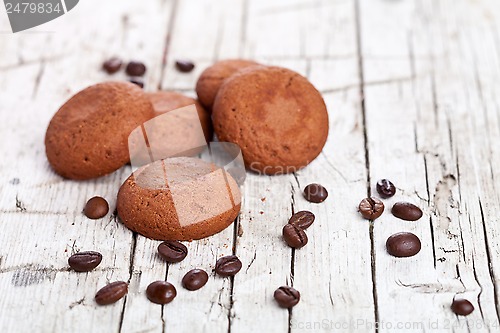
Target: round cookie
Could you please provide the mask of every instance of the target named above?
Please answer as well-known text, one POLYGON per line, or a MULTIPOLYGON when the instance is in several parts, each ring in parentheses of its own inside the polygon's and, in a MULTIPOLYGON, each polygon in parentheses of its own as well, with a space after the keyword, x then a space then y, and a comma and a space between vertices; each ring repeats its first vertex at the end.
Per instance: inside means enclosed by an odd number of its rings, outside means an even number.
POLYGON ((327 139, 329 127, 327 110, 322 96, 307 79, 295 72, 284 68, 276 67, 257 67, 236 73, 223 84, 215 100, 212 117, 215 131, 220 141, 232 142, 239 145, 242 151, 246 166, 253 171, 266 174, 281 174, 293 172, 307 165, 319 155, 327 139))
POLYGON ((66 178, 80 180, 95 178, 108 174, 118 169, 129 161, 128 144, 128 137, 132 130, 153 116, 153 107, 141 88, 131 83, 125 82, 107 82, 91 86, 79 92, 71 98, 59 109, 50 122, 45 137, 46 154, 49 162, 55 172, 66 178))
MULTIPOLYGON (((195 104, 199 118, 205 137, 207 143, 211 142, 213 137, 213 132, 212 123, 210 115, 197 100, 176 92, 166 91, 160 91, 147 94, 154 108, 155 117, 173 110, 190 105, 195 104)), ((193 133, 193 135, 197 135, 199 133, 193 133)))
POLYGON ((201 104, 205 106, 208 110, 212 109, 215 98, 224 80, 231 76, 240 70, 250 66, 260 65, 252 60, 234 59, 233 59, 219 61, 217 62, 203 71, 198 80, 196 86, 196 93, 201 104))
POLYGON ((212 235, 221 231, 231 224, 237 216, 241 207, 241 196, 238 186, 233 178, 221 168, 217 168, 214 164, 196 158, 184 157, 177 157, 156 161, 139 169, 126 180, 119 190, 117 202, 117 211, 120 218, 125 225, 132 230, 146 237, 159 240, 187 240, 200 239, 212 235))

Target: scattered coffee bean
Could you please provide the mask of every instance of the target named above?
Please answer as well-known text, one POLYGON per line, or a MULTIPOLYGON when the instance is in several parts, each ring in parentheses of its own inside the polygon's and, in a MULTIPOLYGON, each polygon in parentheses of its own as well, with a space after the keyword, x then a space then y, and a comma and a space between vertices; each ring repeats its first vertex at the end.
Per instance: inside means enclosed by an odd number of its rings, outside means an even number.
POLYGON ((122 60, 116 57, 113 57, 103 63, 102 68, 109 74, 113 74, 120 70, 120 69, 122 66, 122 60))
POLYGON ((176 289, 171 283, 164 281, 155 281, 148 286, 146 290, 146 294, 149 300, 154 303, 159 304, 166 304, 171 302, 175 298, 177 294, 176 289))
POLYGON ((140 88, 144 88, 144 83, 142 79, 142 78, 137 77, 133 77, 129 79, 129 83, 130 82, 140 87, 140 88))
POLYGON ((197 290, 201 288, 207 283, 208 279, 208 275, 204 270, 198 269, 193 269, 188 272, 185 275, 182 280, 182 284, 185 289, 192 291, 197 290))
POLYGON ((136 61, 132 61, 128 63, 126 69, 126 73, 131 76, 142 76, 145 74, 146 70, 146 66, 141 62, 136 61))
POLYGON ((473 312, 474 308, 474 307, 471 303, 471 302, 465 299, 454 299, 451 308, 454 313, 458 315, 465 316, 466 316, 473 312))
POLYGON ((374 220, 381 216, 384 211, 384 205, 382 201, 377 198, 373 197, 369 198, 366 198, 361 201, 358 208, 363 218, 370 220, 374 220))
POLYGON ((218 275, 225 277, 229 276, 233 276, 239 272, 242 267, 242 264, 238 257, 234 255, 229 255, 231 256, 227 256, 219 258, 216 263, 215 270, 218 275))
POLYGON ((322 185, 313 183, 306 186, 304 190, 304 197, 309 201, 315 203, 320 203, 324 201, 328 196, 328 192, 327 191, 322 185))
POLYGON ((177 241, 165 241, 158 245, 158 252, 161 257, 166 261, 170 263, 176 263, 181 261, 187 256, 188 250, 186 246, 181 243, 177 241))
POLYGON ((377 191, 382 198, 389 198, 395 195, 396 189, 393 183, 387 179, 382 179, 377 182, 376 187, 377 191))
POLYGON ((300 248, 304 246, 308 243, 308 239, 306 233, 299 227, 293 224, 286 224, 283 228, 283 238, 289 247, 296 248, 296 249, 300 248))
POLYGON ((286 308, 290 308, 296 305, 300 300, 300 295, 299 291, 291 287, 285 286, 280 286, 274 293, 274 297, 277 302, 281 307, 286 308))
POLYGON ((100 253, 92 251, 87 251, 83 252, 80 252, 73 255, 68 259, 68 263, 71 268, 77 272, 87 272, 92 270, 98 266, 102 260, 102 256, 100 253))
POLYGON ((109 206, 107 201, 103 198, 97 196, 90 199, 85 206, 84 211, 84 213, 88 218, 93 219, 98 219, 103 217, 107 214, 109 210, 109 206))
POLYGON ((312 212, 306 211, 300 211, 292 215, 288 222, 289 224, 293 224, 297 226, 301 229, 304 230, 311 226, 315 220, 315 216, 312 212))
POLYGON ((413 204, 406 202, 398 202, 396 203, 395 203, 392 209, 392 214, 396 217, 404 220, 411 221, 415 221, 421 218, 423 214, 421 209, 413 204))
POLYGON ((116 302, 128 293, 128 284, 122 281, 118 281, 109 284, 102 288, 96 293, 95 298, 96 303, 100 305, 104 305, 111 304, 116 302))
POLYGON ((186 60, 177 60, 175 66, 176 64, 176 68, 181 72, 190 72, 194 69, 195 65, 192 61, 186 60))
POLYGON ((421 247, 421 241, 417 236, 412 233, 406 232, 403 232, 394 234, 388 238, 386 244, 386 248, 389 254, 396 257, 410 257, 416 255, 420 251, 421 247))

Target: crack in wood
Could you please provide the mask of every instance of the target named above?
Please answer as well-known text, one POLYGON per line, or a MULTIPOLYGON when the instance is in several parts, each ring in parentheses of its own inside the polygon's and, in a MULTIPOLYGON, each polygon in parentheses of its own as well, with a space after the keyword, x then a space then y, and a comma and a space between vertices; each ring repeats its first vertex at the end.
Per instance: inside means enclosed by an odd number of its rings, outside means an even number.
MULTIPOLYGON (((292 287, 294 286, 295 266, 295 248, 291 248, 290 265, 290 286, 292 287)), ((290 184, 291 188, 291 198, 290 202, 291 206, 291 211, 292 215, 295 214, 295 188, 292 183, 290 184)), ((288 332, 290 333, 292 329, 293 309, 294 308, 289 308, 288 311, 288 332)), ((294 173, 294 177, 297 183, 298 183, 298 179, 295 172, 294 173)), ((299 186, 299 190, 300 192, 300 188, 299 186)))
MULTIPOLYGON (((411 77, 404 77, 400 78, 395 78, 387 80, 377 80, 364 82, 363 87, 372 87, 381 85, 394 84, 399 84, 412 81, 415 78, 411 77)), ((347 85, 328 89, 321 89, 320 92, 322 94, 328 94, 333 93, 344 92, 351 89, 359 89, 361 85, 360 83, 356 83, 347 85)))
MULTIPOLYGON (((161 307, 161 315, 162 329, 162 333, 165 333, 166 331, 166 321, 164 316, 165 314, 165 304, 162 304, 161 307)), ((167 281, 170 265, 171 264, 167 263, 165 269, 165 273, 164 280, 167 281)))
POLYGON ((445 285, 441 283, 415 283, 405 284, 400 280, 396 280, 397 285, 401 286, 405 288, 410 288, 416 292, 421 293, 427 294, 440 293, 462 293, 466 291, 465 285, 464 287, 462 283, 462 288, 458 289, 452 285, 445 285))
MULTIPOLYGON (((233 309, 234 303, 234 276, 229 277, 230 284, 229 291, 230 292, 229 297, 229 307, 227 310, 228 327, 227 329, 228 333, 232 332, 231 331, 232 318, 234 317, 233 309)), ((236 255, 237 251, 238 235, 238 226, 240 222, 240 215, 238 215, 233 224, 233 234, 232 255, 236 255)))
POLYGON ((163 81, 165 74, 170 48, 171 41, 173 32, 175 25, 175 21, 178 5, 179 0, 173 0, 172 10, 169 18, 165 40, 165 44, 163 49, 162 60, 159 82, 157 87, 159 91, 163 90, 163 81))
MULTIPOLYGON (((130 253, 129 270, 129 276, 128 283, 129 287, 131 282, 134 270, 134 262, 136 253, 137 241, 138 234, 135 232, 133 232, 132 237, 130 253)), ((119 325, 118 328, 118 332, 121 333, 123 325, 124 317, 126 308, 127 298, 127 294, 124 298, 122 308, 120 315, 119 325)))
POLYGON ((494 298, 497 320, 500 321, 500 305, 498 299, 499 295, 498 290, 496 283, 496 278, 493 270, 492 263, 492 258, 490 248, 489 239, 487 233, 485 216, 484 214, 483 207, 480 197, 478 200, 480 211, 483 231, 485 243, 485 249, 488 265, 488 269, 491 280, 493 286, 493 290, 494 298))
POLYGON ((457 207, 456 203, 454 202, 452 190, 457 183, 455 176, 450 174, 447 174, 440 180, 436 186, 434 194, 433 203, 433 211, 438 218, 438 227, 443 230, 447 230, 450 226, 451 220, 448 213, 448 209, 457 207))
POLYGON ((82 305, 85 299, 85 297, 81 298, 81 299, 71 303, 69 306, 69 308, 70 310, 74 308, 75 306, 82 305))
POLYGON ((16 203, 16 205, 15 203, 18 212, 22 212, 23 213, 27 211, 23 202, 19 199, 18 195, 16 195, 15 199, 16 203))
POLYGON ((324 157, 325 161, 332 169, 334 171, 347 183, 348 183, 352 182, 350 181, 345 177, 341 171, 337 169, 329 159, 326 154, 322 151, 321 154, 324 157))
POLYGON ((257 255, 257 253, 258 252, 254 251, 254 255, 251 261, 250 262, 247 266, 245 273, 247 273, 250 267, 251 267, 255 260, 257 255))
POLYGON ((39 71, 36 76, 33 90, 32 97, 33 101, 36 98, 41 81, 44 74, 46 63, 45 59, 42 59, 40 63, 40 67, 39 71))
POLYGON ((39 59, 35 59, 26 61, 21 58, 19 59, 17 63, 12 64, 3 66, 0 66, 0 72, 3 71, 13 70, 26 66, 39 64, 43 62, 45 63, 60 60, 69 55, 70 54, 61 54, 56 56, 44 57, 39 59))
MULTIPOLYGON (((368 139, 367 126, 367 120, 365 98, 364 62, 362 52, 361 21, 360 4, 360 0, 355 0, 354 3, 355 21, 356 33, 356 44, 359 73, 359 84, 360 104, 362 117, 363 133, 363 137, 365 152, 365 164, 366 180, 367 184, 366 189, 367 196, 371 198, 371 182, 370 165, 368 139)), ((375 332, 378 333, 379 329, 378 294, 377 294, 376 261, 376 256, 374 236, 374 222, 370 220, 369 227, 370 247, 371 265, 372 297, 374 306, 375 332)))

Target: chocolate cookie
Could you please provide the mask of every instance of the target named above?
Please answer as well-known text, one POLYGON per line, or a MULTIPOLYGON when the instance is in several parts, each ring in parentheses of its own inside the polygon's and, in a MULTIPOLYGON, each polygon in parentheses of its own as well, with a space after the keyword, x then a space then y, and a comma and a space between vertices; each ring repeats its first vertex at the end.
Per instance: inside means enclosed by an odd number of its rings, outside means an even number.
POLYGON ((141 168, 128 178, 121 187, 118 194, 117 207, 118 214, 124 224, 130 229, 150 238, 160 240, 187 240, 200 239, 220 232, 232 223, 239 213, 241 205, 241 194, 235 181, 228 173, 212 164, 196 158, 184 157, 177 157, 157 161, 141 168))
POLYGON ((237 59, 231 59, 229 60, 223 60, 217 62, 203 71, 198 80, 196 86, 196 91, 199 101, 203 105, 209 110, 211 110, 216 96, 220 87, 224 81, 226 79, 238 71, 246 67, 258 65, 258 63, 249 60, 237 59))
POLYGON ((308 80, 299 74, 288 69, 277 67, 256 67, 243 70, 226 80, 221 87, 214 104, 212 117, 215 131, 220 141, 236 143, 241 147, 246 166, 251 170, 266 174, 280 174, 293 172, 307 165, 319 155, 327 139, 329 127, 327 110, 321 95, 308 80))
POLYGON ((125 82, 108 82, 91 86, 79 92, 66 102, 57 112, 52 119, 48 127, 45 139, 46 153, 48 160, 54 171, 65 178, 81 180, 99 177, 110 173, 118 169, 129 161, 128 145, 127 140, 132 130, 153 116, 153 108, 149 100, 142 90, 133 84, 125 82))
MULTIPOLYGON (((213 132, 211 119, 210 115, 197 100, 176 92, 166 91, 159 91, 161 92, 147 93, 147 94, 154 108, 155 116, 160 115, 179 108, 195 104, 199 118, 205 137, 207 143, 212 142, 213 132)), ((190 135, 198 135, 198 133, 194 133, 190 135)))

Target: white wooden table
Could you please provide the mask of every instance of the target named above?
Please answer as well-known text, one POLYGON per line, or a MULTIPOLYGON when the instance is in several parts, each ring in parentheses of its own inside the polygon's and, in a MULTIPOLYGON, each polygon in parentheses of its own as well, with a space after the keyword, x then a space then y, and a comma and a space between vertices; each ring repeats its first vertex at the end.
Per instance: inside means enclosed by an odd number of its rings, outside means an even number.
MULTIPOLYGON (((496 0, 188 0, 108 1, 82 0, 76 8, 57 20, 24 33, 10 34, 5 11, 0 9, 0 235, 0 332, 300 332, 304 331, 417 332, 499 332, 500 262, 500 2, 496 0), (127 166, 110 176, 87 182, 64 181, 50 170, 44 152, 44 134, 49 120, 61 104, 77 90, 110 78, 99 70, 102 61, 113 55, 145 61, 148 66, 146 90, 172 89, 194 96, 193 88, 200 71, 218 59, 241 57, 288 67, 306 75, 323 94, 330 112, 330 135, 324 151, 311 165, 296 174, 272 177, 249 174, 245 184, 242 212, 234 226, 215 236, 187 244, 190 254, 182 263, 168 266, 156 256, 157 242, 132 234, 111 213, 102 220, 89 220, 80 213, 87 199, 97 194, 105 197, 114 209, 118 188, 131 171, 127 166), (423 207, 424 217, 417 222, 400 221, 387 212, 372 225, 357 214, 357 203, 374 191, 375 181, 387 177, 397 185, 398 195, 386 201, 387 211, 395 201, 406 200, 423 207), (211 272, 217 257, 234 252, 242 259, 243 269, 233 280, 212 275, 207 285, 197 292, 188 292, 179 284, 184 272, 197 266, 211 272), (294 252, 281 240, 281 229, 293 211, 312 210, 318 219, 308 231, 309 245, 294 252), (422 251, 414 257, 399 260, 388 255, 384 247, 388 235, 408 230, 422 238, 422 251), (129 296, 113 305, 99 308, 92 300, 97 289, 114 280, 130 281, 129 296), (144 292, 149 282, 165 278, 177 286, 178 298, 164 307, 149 303, 144 292), (79 274, 68 269, 67 258, 77 250, 98 250, 105 258, 94 272, 79 274), (273 300, 274 289, 285 284, 292 285, 302 293, 301 302, 291 311, 280 309, 273 300), (308 203, 300 192, 310 182, 321 182, 331 194, 322 205, 308 203), (467 318, 454 315, 449 308, 454 296, 468 298, 477 309, 467 318), (196 70, 186 75, 176 71, 173 64, 179 58, 195 60, 196 70)), ((124 73, 111 78, 125 80, 124 73)))

